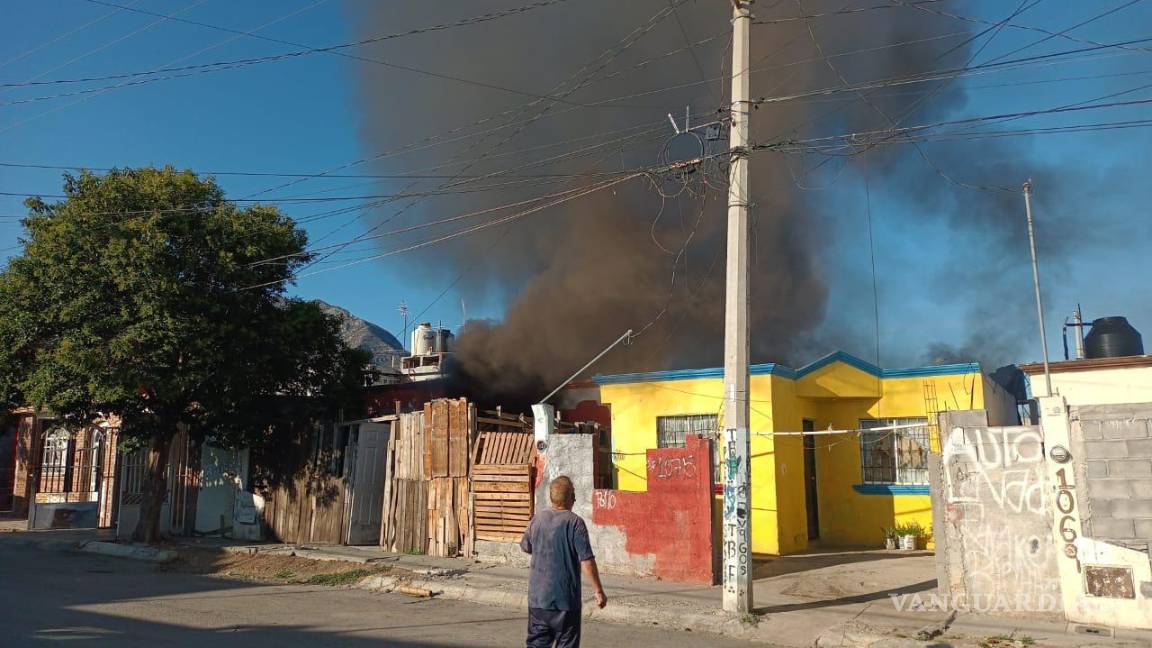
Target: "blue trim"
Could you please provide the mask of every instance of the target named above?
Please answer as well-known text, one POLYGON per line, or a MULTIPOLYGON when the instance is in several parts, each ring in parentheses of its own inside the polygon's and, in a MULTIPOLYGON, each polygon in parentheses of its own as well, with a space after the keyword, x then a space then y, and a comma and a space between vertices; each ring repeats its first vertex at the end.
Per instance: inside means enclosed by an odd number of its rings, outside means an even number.
MULTIPOLYGON (((751 375, 774 375, 792 379, 800 378, 836 362, 842 363, 874 376, 882 378, 900 378, 970 374, 982 371, 978 363, 967 363, 892 369, 883 369, 843 351, 835 351, 798 369, 775 363, 754 364, 750 368, 751 375)), ((593 376, 593 381, 599 385, 621 384, 711 378, 722 378, 723 368, 704 368, 593 376)))
MULTIPOLYGON (((723 378, 723 368, 705 368, 703 369, 690 369, 594 376, 593 380, 597 385, 686 380, 708 378, 723 378)), ((774 363, 764 363, 750 366, 750 375, 778 375, 789 378, 796 378, 796 372, 792 368, 774 363)))
POLYGON ((958 364, 952 364, 922 367, 897 369, 887 369, 882 371, 882 377, 890 378, 932 376, 980 373, 981 369, 979 363, 962 363, 958 364))
POLYGON ((878 377, 882 375, 882 370, 874 365, 843 351, 836 351, 802 367, 796 371, 797 376, 801 377, 830 365, 838 361, 870 374, 878 377))
POLYGON ((930 495, 929 486, 925 485, 880 484, 856 484, 851 487, 857 492, 864 495, 930 495))

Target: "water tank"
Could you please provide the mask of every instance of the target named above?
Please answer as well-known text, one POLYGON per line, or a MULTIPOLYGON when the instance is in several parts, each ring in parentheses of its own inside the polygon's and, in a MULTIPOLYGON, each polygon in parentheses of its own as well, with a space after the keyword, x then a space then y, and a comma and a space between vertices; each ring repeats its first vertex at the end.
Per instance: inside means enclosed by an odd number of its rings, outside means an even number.
POLYGON ((446 328, 440 328, 435 331, 435 351, 441 353, 447 353, 451 351, 451 346, 453 335, 451 331, 446 328))
POLYGON ((1141 335, 1123 316, 1111 316, 1096 319, 1092 322, 1090 331, 1084 339, 1085 358, 1104 358, 1145 355, 1141 335))
POLYGON ((417 356, 429 355, 435 352, 436 334, 430 323, 421 323, 412 331, 412 340, 411 351, 412 355, 417 356))

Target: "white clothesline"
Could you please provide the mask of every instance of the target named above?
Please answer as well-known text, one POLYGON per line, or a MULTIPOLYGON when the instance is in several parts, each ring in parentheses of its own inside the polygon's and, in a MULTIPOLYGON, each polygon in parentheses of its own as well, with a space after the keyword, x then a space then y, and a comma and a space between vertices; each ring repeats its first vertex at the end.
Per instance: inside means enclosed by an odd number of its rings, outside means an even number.
POLYGON ((906 424, 864 428, 842 429, 831 429, 811 431, 800 431, 752 432, 752 436, 815 436, 845 434, 857 434, 861 432, 875 432, 892 431, 904 429, 923 428, 927 428, 929 423, 921 423, 917 424, 906 424))

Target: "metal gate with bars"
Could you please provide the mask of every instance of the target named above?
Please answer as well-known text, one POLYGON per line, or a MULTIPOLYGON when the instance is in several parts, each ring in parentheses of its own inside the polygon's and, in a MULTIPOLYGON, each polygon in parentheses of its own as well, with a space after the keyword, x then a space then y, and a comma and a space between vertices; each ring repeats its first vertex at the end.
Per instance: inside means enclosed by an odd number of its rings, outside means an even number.
POLYGON ((90 427, 79 430, 56 427, 45 433, 38 449, 34 496, 29 516, 29 527, 34 529, 55 528, 93 528, 110 526, 114 520, 117 429, 113 428, 90 427))

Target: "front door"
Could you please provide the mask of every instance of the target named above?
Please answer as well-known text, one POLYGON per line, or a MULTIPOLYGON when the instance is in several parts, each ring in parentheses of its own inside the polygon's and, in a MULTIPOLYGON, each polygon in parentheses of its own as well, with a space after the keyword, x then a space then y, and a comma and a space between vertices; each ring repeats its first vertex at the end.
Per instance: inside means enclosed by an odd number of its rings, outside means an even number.
MULTIPOLYGON (((806 434, 803 437, 805 494, 807 515, 808 539, 814 540, 819 538, 819 524, 818 499, 815 442, 815 436, 806 434)), ((803 432, 814 432, 814 422, 805 418, 802 423, 803 432)))
POLYGON ((380 539, 384 483, 386 479, 386 456, 391 427, 388 423, 361 423, 354 446, 350 446, 351 454, 347 459, 353 464, 349 476, 347 545, 376 545, 380 539))

